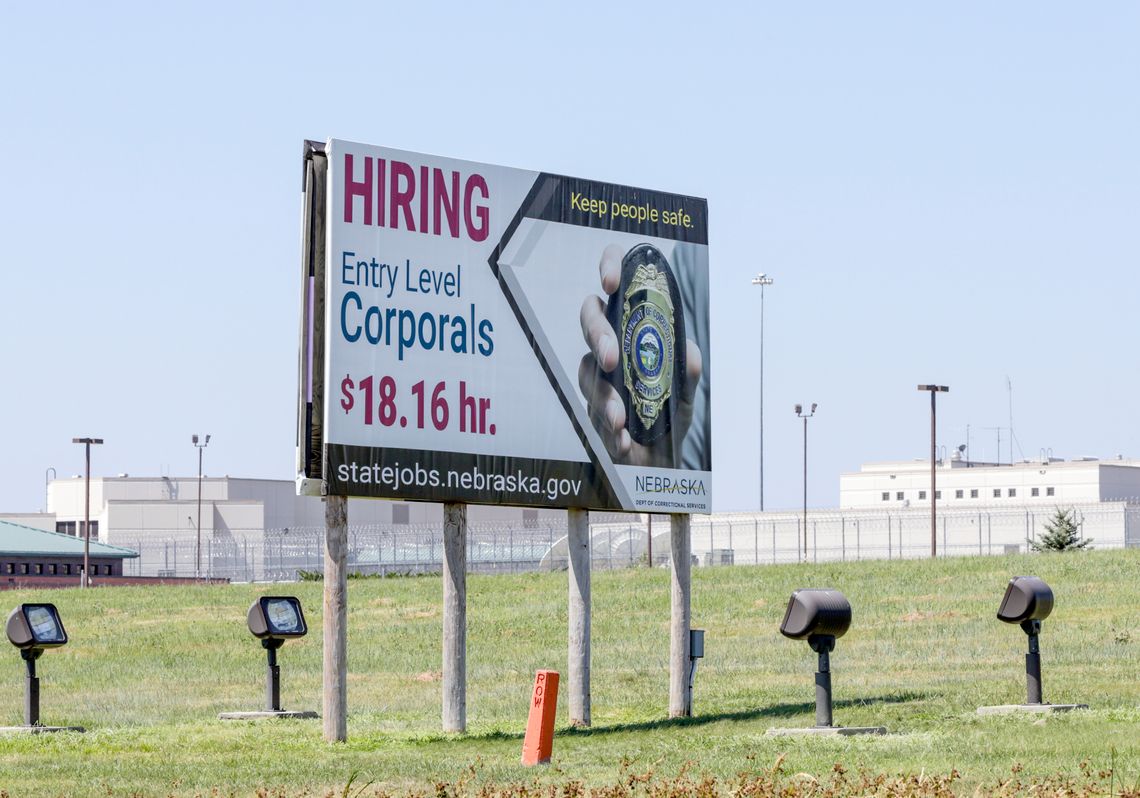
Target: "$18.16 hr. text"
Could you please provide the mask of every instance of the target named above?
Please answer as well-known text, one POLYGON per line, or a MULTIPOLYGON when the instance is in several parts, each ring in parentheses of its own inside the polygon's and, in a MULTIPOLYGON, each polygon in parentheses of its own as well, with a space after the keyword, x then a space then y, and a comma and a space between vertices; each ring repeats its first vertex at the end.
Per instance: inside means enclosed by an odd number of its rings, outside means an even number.
POLYGON ((370 375, 357 379, 347 373, 340 383, 341 393, 340 405, 346 416, 359 409, 363 425, 370 426, 377 424, 388 428, 396 424, 403 428, 413 423, 417 429, 432 429, 444 431, 457 425, 460 433, 496 435, 496 425, 490 421, 491 399, 470 394, 465 381, 459 381, 457 389, 449 390, 447 381, 440 381, 429 388, 423 379, 412 385, 407 396, 400 397, 395 378, 388 376, 376 378, 370 375))

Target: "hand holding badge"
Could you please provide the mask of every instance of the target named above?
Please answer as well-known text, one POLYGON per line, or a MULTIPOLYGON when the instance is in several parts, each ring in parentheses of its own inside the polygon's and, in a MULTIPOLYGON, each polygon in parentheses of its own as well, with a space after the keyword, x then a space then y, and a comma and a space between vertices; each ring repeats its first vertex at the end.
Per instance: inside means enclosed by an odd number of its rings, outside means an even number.
POLYGON ((681 444, 691 423, 693 396, 702 372, 701 352, 693 341, 686 338, 683 307, 676 280, 664 255, 651 244, 639 244, 627 252, 614 244, 606 248, 600 262, 601 283, 609 301, 593 296, 584 301, 580 316, 583 335, 590 351, 583 357, 579 369, 579 385, 587 401, 593 421, 615 462, 669 468, 679 467, 681 444))

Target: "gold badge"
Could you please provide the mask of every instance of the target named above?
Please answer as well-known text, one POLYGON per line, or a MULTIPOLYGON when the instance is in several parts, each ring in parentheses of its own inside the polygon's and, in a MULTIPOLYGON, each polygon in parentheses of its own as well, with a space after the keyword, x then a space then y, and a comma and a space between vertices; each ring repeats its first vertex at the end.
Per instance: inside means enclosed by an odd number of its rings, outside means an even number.
POLYGON ((683 366, 683 353, 678 352, 678 325, 681 318, 677 288, 664 256, 654 247, 643 243, 631 250, 623 259, 620 322, 615 326, 620 342, 620 376, 627 413, 627 427, 634 441, 648 446, 670 430, 670 398, 674 395, 677 369, 683 366))

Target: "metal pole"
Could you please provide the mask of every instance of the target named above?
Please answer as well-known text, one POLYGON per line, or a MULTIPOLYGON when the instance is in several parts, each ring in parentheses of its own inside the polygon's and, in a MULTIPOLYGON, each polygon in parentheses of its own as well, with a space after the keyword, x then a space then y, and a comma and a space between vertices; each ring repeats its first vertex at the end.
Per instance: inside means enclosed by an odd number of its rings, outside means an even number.
POLYGON ((1040 621, 1028 621, 1028 628, 1022 625, 1028 635, 1028 651, 1026 655, 1027 697, 1027 704, 1043 704, 1043 699, 1039 642, 1040 621))
POLYGON ((104 443, 102 438, 85 437, 81 438, 73 438, 71 442, 85 444, 85 500, 84 533, 84 552, 83 571, 80 577, 80 587, 87 587, 89 583, 90 559, 89 555, 90 537, 90 468, 91 446, 104 443))
POLYGON ((833 723, 833 698, 829 658, 829 653, 834 645, 834 639, 823 639, 811 646, 818 652, 818 669, 816 675, 816 706, 815 715, 817 727, 831 727, 833 723))
POLYGON ((267 711, 276 712, 281 711, 280 690, 280 669, 277 663, 277 649, 284 641, 276 640, 264 640, 263 645, 267 651, 266 701, 267 711))
POLYGON ((57 470, 53 467, 48 467, 45 471, 45 496, 44 513, 48 512, 48 508, 50 503, 50 481, 57 478, 57 470), (52 476, 49 479, 48 474, 50 472, 52 476))
POLYGON ((37 657, 42 653, 41 649, 21 650, 21 655, 26 663, 26 672, 24 714, 25 726, 40 726, 40 688, 39 679, 36 674, 35 662, 37 657))
POLYGON ((759 508, 762 513, 765 509, 764 492, 764 290, 765 286, 773 283, 773 279, 764 274, 759 274, 751 283, 761 286, 760 331, 760 357, 759 362, 760 370, 760 397, 759 401, 760 421, 760 462, 759 479, 760 485, 759 508))
POLYGON ((936 466, 935 462, 936 454, 936 391, 930 390, 931 404, 931 558, 937 557, 936 511, 936 466))
POLYGON ((808 471, 807 458, 807 429, 808 415, 803 418, 803 523, 803 558, 806 563, 808 556, 807 510, 807 475, 808 471))
POLYGON ((932 384, 918 385, 917 390, 930 392, 931 406, 931 454, 930 458, 931 472, 930 500, 931 504, 931 529, 930 533, 931 545, 931 558, 937 557, 936 497, 937 496, 936 483, 936 393, 941 392, 949 392, 948 386, 932 384))
POLYGON ((85 505, 84 538, 84 555, 83 574, 81 580, 81 587, 87 587, 90 583, 90 497, 90 460, 91 442, 89 438, 85 443, 85 505))
POLYGON ((202 477, 203 451, 204 447, 199 447, 199 462, 197 492, 197 533, 195 575, 196 579, 200 578, 201 530, 201 513, 202 491, 202 477))

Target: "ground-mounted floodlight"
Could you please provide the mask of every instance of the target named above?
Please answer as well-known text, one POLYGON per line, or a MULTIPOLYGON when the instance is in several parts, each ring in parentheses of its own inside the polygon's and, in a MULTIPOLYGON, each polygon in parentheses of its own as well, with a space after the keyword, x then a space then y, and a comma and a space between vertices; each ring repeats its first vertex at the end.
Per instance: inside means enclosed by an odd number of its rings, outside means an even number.
POLYGON ((59 731, 85 731, 80 727, 47 727, 40 724, 40 685, 36 670, 36 661, 46 649, 59 647, 68 643, 68 637, 55 605, 48 603, 24 603, 15 608, 7 618, 6 631, 9 641, 19 649, 26 666, 24 713, 24 727, 8 727, 2 731, 54 732, 59 731))
POLYGON ((288 639, 302 637, 308 633, 300 601, 296 597, 274 596, 264 596, 254 601, 247 614, 247 624, 250 632, 259 639, 267 654, 266 695, 266 710, 257 712, 229 712, 218 715, 222 719, 296 718, 316 718, 318 713, 311 711, 286 711, 282 709, 280 697, 280 670, 277 660, 277 651, 288 639))
POLYGON ((1042 623, 1050 614, 1054 605, 1054 596, 1050 587, 1040 578, 1033 576, 1019 576, 1011 578, 997 613, 997 619, 1010 624, 1018 624, 1028 636, 1028 651, 1026 655, 1027 703, 1019 705, 1007 705, 978 708, 979 714, 999 714, 1017 711, 1042 712, 1065 711, 1088 707, 1083 704, 1048 704, 1043 702, 1039 637, 1042 623))
POLYGON ((769 734, 884 734, 884 727, 841 727, 833 725, 833 703, 830 666, 830 652, 834 649, 836 639, 843 636, 849 629, 852 617, 851 605, 841 592, 831 589, 802 589, 792 592, 780 630, 783 635, 792 639, 807 641, 812 650, 818 653, 818 670, 816 674, 816 726, 807 728, 775 728, 767 730, 769 734))
POLYGON ((689 670, 686 715, 692 717, 692 700, 695 676, 698 660, 704 657, 704 645, 705 631, 701 629, 689 629, 689 657, 690 665, 689 670))

